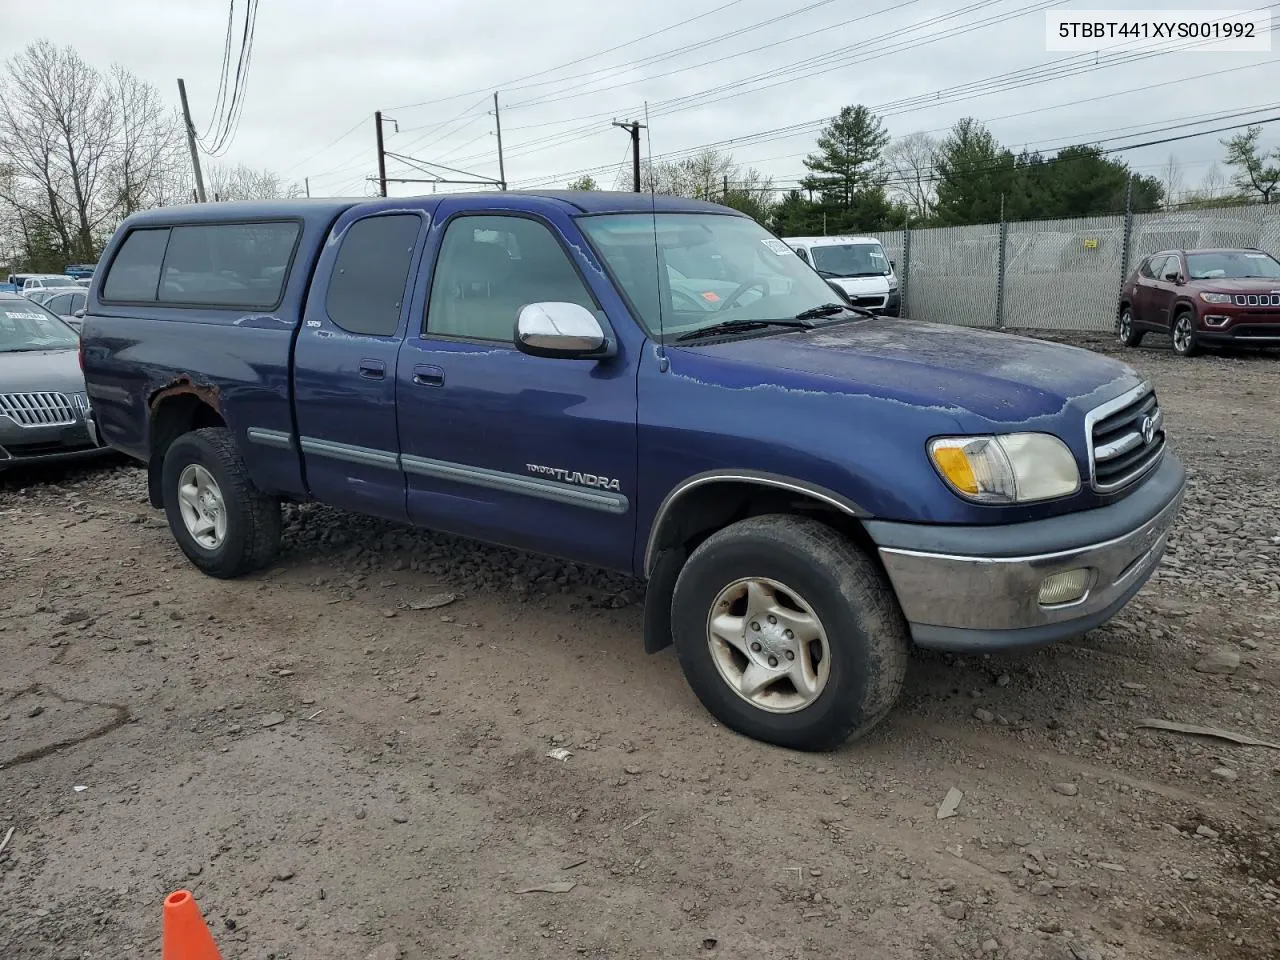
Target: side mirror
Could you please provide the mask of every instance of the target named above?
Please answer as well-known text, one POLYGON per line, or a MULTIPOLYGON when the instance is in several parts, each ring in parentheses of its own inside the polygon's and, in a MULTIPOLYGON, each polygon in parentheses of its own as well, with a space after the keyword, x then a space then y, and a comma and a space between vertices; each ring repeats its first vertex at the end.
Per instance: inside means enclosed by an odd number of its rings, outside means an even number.
POLYGON ((74 311, 73 316, 77 319, 83 319, 85 315, 85 310, 86 309, 82 308, 74 311))
POLYGON ((535 356, 551 358, 596 358, 612 355, 613 350, 595 314, 580 305, 566 302, 541 302, 525 305, 521 309, 516 322, 515 345, 521 352, 535 356))
POLYGON ((1168 282, 1177 283, 1181 282, 1180 274, 1176 271, 1166 273, 1164 279, 1168 282))
POLYGON ((890 261, 891 271, 896 272, 896 261, 892 259, 890 261))

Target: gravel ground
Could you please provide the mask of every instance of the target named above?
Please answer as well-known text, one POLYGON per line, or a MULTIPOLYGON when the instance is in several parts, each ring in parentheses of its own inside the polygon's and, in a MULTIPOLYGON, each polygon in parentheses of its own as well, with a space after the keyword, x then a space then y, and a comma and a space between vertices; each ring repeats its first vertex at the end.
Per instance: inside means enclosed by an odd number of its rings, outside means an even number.
MULTIPOLYGON (((142 472, 120 463, 0 481, 0 840, 14 828, 0 859, 0 956, 10 960, 155 956, 162 896, 182 886, 194 890, 227 959, 742 956, 746 957, 992 958, 996 960, 1262 960, 1280 955, 1280 750, 1140 728, 1145 717, 1208 725, 1280 744, 1280 357, 1243 355, 1182 360, 1158 342, 1123 356, 1156 380, 1175 446, 1192 471, 1190 494, 1163 568, 1119 619, 1079 640, 1036 651, 987 657, 914 656, 903 705, 870 737, 830 755, 796 755, 743 739, 714 724, 685 687, 671 651, 647 658, 640 640, 642 584, 602 572, 309 507, 289 510, 285 554, 266 575, 226 584, 199 576, 179 555, 159 514, 147 508, 142 472), (935 816, 950 787, 963 793, 955 817, 935 816)), ((1073 341, 1112 353, 1102 337, 1073 341)))

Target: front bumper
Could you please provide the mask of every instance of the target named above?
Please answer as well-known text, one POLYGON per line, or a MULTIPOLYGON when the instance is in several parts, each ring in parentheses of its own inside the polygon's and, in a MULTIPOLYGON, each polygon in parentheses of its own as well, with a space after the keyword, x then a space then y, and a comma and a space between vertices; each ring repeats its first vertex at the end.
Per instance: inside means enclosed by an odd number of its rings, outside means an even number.
POLYGON ((43 427, 19 427, 0 417, 0 472, 25 466, 87 459, 110 454, 112 449, 101 445, 92 415, 87 413, 83 419, 72 424, 43 427))
POLYGON ((1185 471, 1178 459, 1166 454, 1159 468, 1126 498, 1105 507, 1028 523, 982 527, 950 527, 868 521, 865 527, 875 542, 917 646, 955 650, 992 649, 1042 644, 1079 635, 1109 620, 1136 594, 1158 566, 1184 493, 1185 471), (1039 590, 1046 577, 1081 568, 1090 570, 1090 585, 1082 597, 1067 604, 1044 605, 1039 602, 1039 590))
POLYGON ((1272 347, 1280 346, 1280 314, 1272 321, 1260 322, 1232 317, 1226 325, 1218 326, 1211 322, 1219 317, 1210 311, 1196 330, 1196 338, 1198 342, 1208 345, 1226 345, 1272 347))

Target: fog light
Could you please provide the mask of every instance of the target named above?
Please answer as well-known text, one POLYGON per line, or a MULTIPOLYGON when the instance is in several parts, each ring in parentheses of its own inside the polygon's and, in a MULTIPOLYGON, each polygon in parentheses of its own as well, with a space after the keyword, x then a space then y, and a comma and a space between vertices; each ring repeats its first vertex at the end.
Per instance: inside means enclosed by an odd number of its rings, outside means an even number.
POLYGON ((1206 326, 1219 327, 1225 326, 1230 321, 1230 317, 1221 315, 1207 315, 1204 319, 1206 326))
POLYGON ((1049 606, 1074 602, 1082 598, 1090 587, 1091 573, 1090 568, 1078 568, 1049 576, 1044 579, 1039 590, 1038 602, 1042 605, 1049 606))

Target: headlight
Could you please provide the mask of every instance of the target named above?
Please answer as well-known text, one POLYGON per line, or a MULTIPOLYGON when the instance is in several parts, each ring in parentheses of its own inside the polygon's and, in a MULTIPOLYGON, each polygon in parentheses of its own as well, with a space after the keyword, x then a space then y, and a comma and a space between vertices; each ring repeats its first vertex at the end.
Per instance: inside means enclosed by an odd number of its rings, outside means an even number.
POLYGON ((1199 295, 1204 302, 1212 304, 1229 304, 1233 302, 1233 297, 1229 294, 1210 292, 1201 292, 1199 295))
POLYGON ((888 292, 893 293, 898 292, 899 288, 899 281, 895 276, 888 279, 888 292))
POLYGON ((1080 488, 1080 475, 1075 459, 1067 445, 1055 435, 1037 433, 1016 433, 996 436, 937 438, 928 444, 929 455, 939 472, 955 492, 969 500, 988 503, 1008 503, 1036 501, 1072 494, 1080 488))

